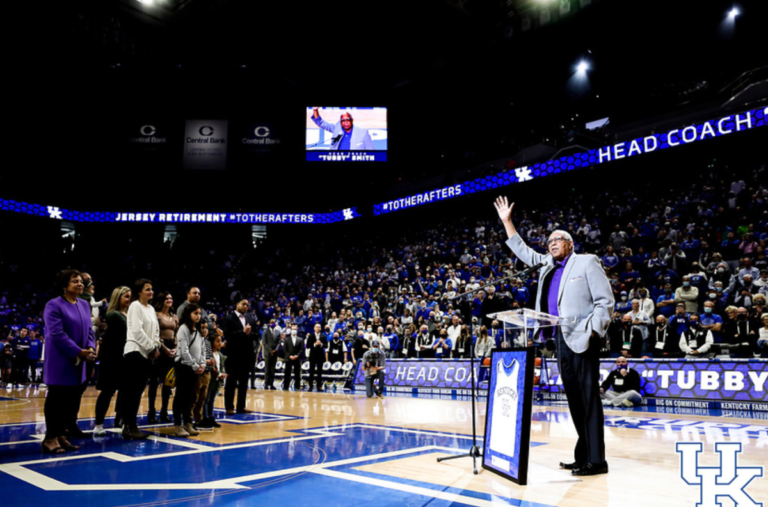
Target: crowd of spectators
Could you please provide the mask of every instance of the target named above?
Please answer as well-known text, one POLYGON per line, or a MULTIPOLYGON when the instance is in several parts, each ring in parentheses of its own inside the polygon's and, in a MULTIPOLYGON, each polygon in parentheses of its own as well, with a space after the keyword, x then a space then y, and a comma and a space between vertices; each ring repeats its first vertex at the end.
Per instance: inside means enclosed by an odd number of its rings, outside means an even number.
MULTIPOLYGON (((223 319, 241 299, 251 302, 247 313, 254 319, 257 337, 266 330, 280 342, 294 329, 301 338, 313 333, 317 324, 327 344, 335 339, 343 342, 343 360, 358 361, 376 339, 388 357, 466 357, 475 349, 484 354, 488 345, 477 346, 478 337, 488 337, 494 348, 538 343, 538 338, 506 330, 487 314, 532 306, 539 285, 536 274, 493 286, 492 281, 522 267, 506 246, 502 226, 494 219, 490 201, 487 208, 463 219, 408 228, 405 234, 375 232, 342 246, 332 240, 311 246, 314 255, 307 256, 307 250, 276 248, 267 257, 252 258, 246 247, 192 252, 175 244, 159 250, 125 249, 124 258, 110 264, 100 264, 99 298, 106 297, 113 287, 142 276, 151 277, 161 289, 183 298, 192 282, 212 296, 202 307, 223 319), (485 289, 463 298, 456 297, 478 288, 485 289)), ((740 171, 703 169, 662 190, 652 183, 610 189, 600 188, 571 197, 566 208, 543 199, 536 210, 516 210, 517 232, 535 249, 544 251, 548 234, 558 228, 572 233, 576 253, 594 253, 601 258, 616 299, 614 321, 606 338, 605 354, 630 356, 711 357, 716 354, 742 358, 767 355, 761 335, 768 321, 763 319, 768 282, 768 191, 764 166, 740 171)), ((23 358, 25 340, 20 340, 22 327, 41 338, 45 331, 41 317, 43 305, 50 295, 40 288, 17 285, 0 298, 0 337, 10 343, 11 356, 23 358)), ((87 266, 95 263, 93 252, 80 252, 71 259, 87 266)), ((545 343, 539 349, 543 355, 552 356, 554 348, 545 343)))

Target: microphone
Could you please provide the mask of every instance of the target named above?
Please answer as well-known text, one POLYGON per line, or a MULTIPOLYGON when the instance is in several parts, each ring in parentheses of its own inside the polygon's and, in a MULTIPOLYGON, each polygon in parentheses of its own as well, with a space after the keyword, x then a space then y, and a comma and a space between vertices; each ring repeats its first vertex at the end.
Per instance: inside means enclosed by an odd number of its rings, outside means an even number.
POLYGON ((516 276, 522 276, 524 277, 529 275, 546 265, 546 262, 541 262, 533 266, 527 268, 521 272, 516 274, 516 276))
POLYGON ((343 134, 339 134, 338 136, 334 137, 331 139, 331 143, 332 145, 338 142, 343 136, 343 134))

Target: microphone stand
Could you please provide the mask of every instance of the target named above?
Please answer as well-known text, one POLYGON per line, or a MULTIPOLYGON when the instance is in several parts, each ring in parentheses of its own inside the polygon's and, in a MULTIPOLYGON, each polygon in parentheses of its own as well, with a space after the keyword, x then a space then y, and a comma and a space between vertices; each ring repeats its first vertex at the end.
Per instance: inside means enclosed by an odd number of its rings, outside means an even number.
MULTIPOLYGON (((470 357, 471 394, 472 406, 472 445, 468 453, 457 455, 437 458, 437 462, 441 462, 460 458, 471 457, 473 460, 473 471, 476 476, 478 474, 477 459, 482 458, 483 454, 477 444, 476 398, 477 385, 476 385, 474 364, 475 350, 473 345, 470 357)), ((485 287, 507 281, 517 277, 523 277, 528 276, 524 273, 515 272, 505 277, 497 279, 483 287, 454 296, 449 300, 455 300, 475 293, 485 289, 485 287)))
POLYGON ((477 444, 476 417, 475 401, 476 395, 476 388, 474 362, 475 353, 473 345, 471 355, 470 353, 471 371, 470 375, 471 379, 471 387, 472 393, 471 397, 472 401, 472 441, 473 443, 468 453, 457 455, 437 458, 437 462, 441 462, 460 458, 471 457, 473 460, 473 471, 476 476, 478 473, 477 458, 482 458, 482 454, 477 444))

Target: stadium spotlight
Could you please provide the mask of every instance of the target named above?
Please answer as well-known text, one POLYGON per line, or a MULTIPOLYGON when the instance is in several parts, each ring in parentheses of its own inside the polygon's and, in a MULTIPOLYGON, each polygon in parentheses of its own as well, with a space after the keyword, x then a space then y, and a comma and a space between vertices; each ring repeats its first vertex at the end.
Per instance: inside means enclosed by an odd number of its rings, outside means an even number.
POLYGON ((734 7, 729 11, 728 15, 729 19, 736 19, 734 18, 740 14, 739 8, 734 7))
POLYGON ((580 73, 586 73, 589 67, 588 63, 582 59, 577 66, 577 72, 580 73))

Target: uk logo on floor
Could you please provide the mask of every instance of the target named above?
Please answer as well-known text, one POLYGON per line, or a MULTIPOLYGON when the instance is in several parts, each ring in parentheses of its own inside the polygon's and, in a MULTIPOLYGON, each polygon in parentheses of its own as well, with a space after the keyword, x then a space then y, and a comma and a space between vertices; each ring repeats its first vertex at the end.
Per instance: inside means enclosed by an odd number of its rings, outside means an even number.
POLYGON ((680 442, 675 445, 681 460, 681 477, 689 486, 699 486, 701 495, 700 502, 695 505, 699 507, 721 507, 723 498, 730 498, 736 507, 763 507, 763 503, 756 503, 745 490, 752 480, 758 477, 763 477, 763 467, 738 467, 737 459, 742 450, 742 444, 737 442, 720 442, 715 444, 715 450, 720 458, 720 467, 707 467, 699 466, 699 458, 703 445, 699 442, 690 443, 686 442, 680 442))

